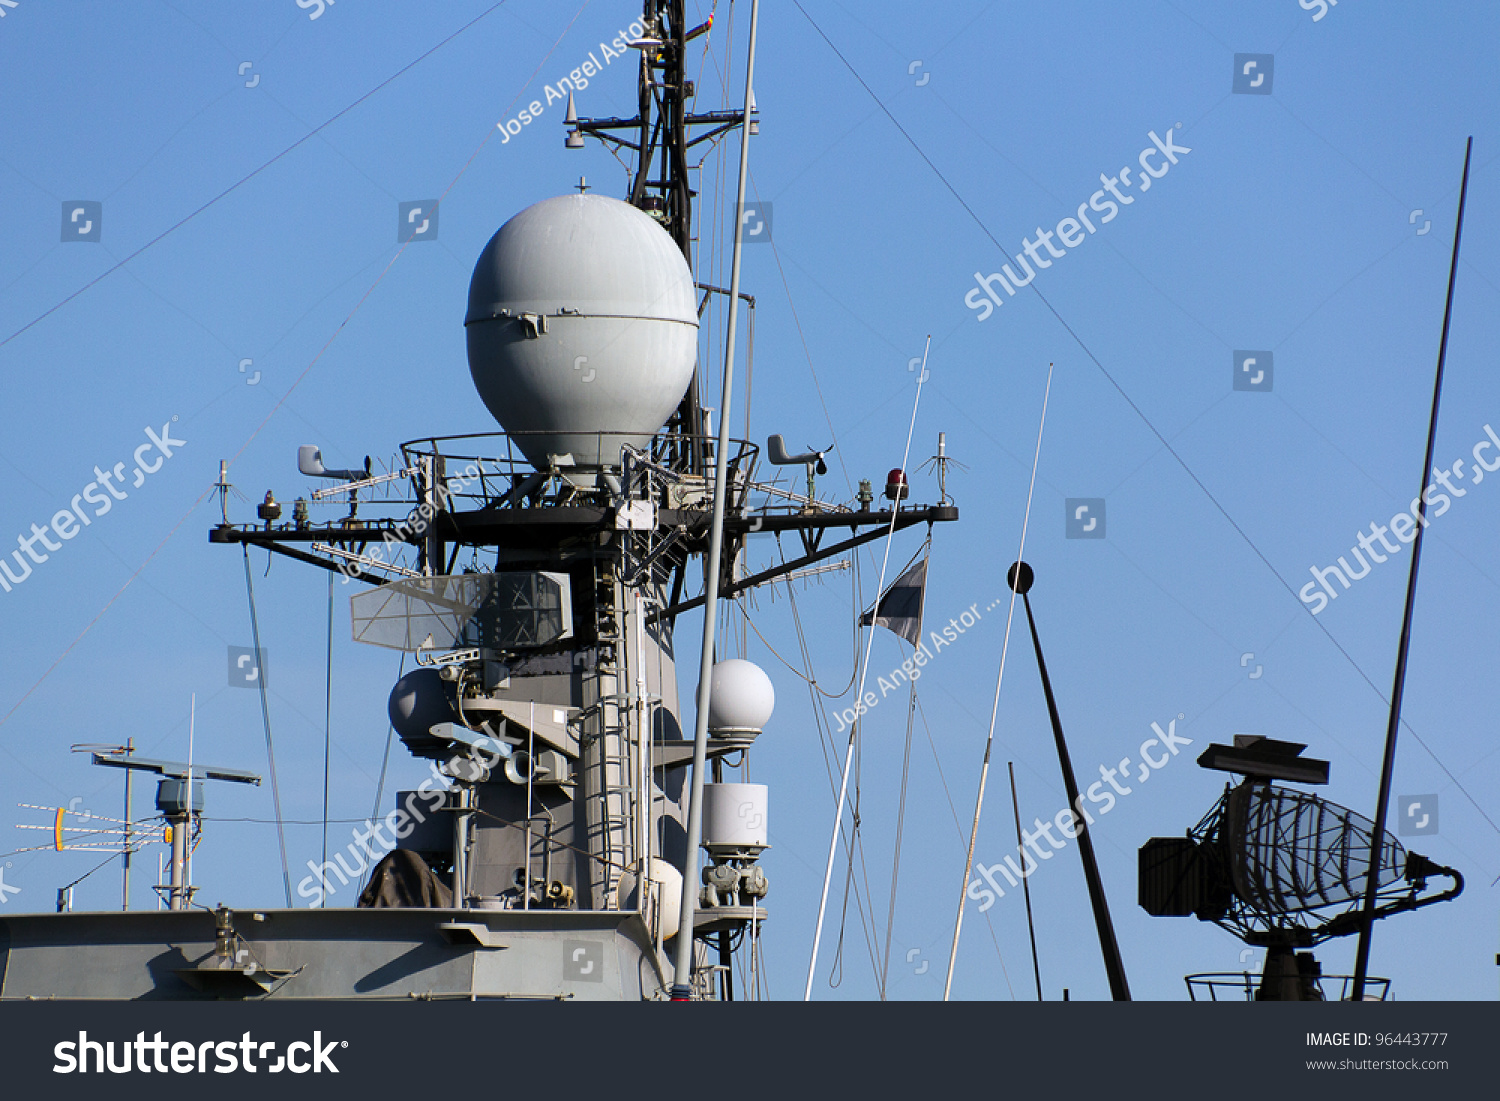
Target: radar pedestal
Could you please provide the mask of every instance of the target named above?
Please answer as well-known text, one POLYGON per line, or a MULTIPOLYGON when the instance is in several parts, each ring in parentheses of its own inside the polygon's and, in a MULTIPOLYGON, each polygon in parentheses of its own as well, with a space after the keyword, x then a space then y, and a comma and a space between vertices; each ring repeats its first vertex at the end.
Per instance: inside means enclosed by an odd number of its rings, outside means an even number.
POLYGON ((1319 984, 1322 975, 1321 966, 1311 952, 1297 952, 1289 944, 1278 944, 1268 949, 1259 989, 1254 999, 1258 1001, 1323 1001, 1324 997, 1319 984))
POLYGON ((712 861, 702 872, 704 886, 700 894, 700 904, 704 912, 729 907, 753 907, 768 894, 768 880, 756 861, 768 845, 767 817, 768 791, 766 785, 738 783, 710 783, 704 785, 704 847, 712 861))
POLYGON ((156 890, 166 894, 171 911, 182 911, 190 907, 194 890, 187 872, 190 843, 189 835, 196 825, 200 830, 204 799, 202 784, 204 779, 260 785, 261 779, 259 775, 242 770, 182 762, 142 758, 129 751, 114 751, 93 754, 94 764, 155 773, 161 776, 156 797, 156 808, 169 822, 172 851, 170 879, 167 885, 157 885, 156 890))

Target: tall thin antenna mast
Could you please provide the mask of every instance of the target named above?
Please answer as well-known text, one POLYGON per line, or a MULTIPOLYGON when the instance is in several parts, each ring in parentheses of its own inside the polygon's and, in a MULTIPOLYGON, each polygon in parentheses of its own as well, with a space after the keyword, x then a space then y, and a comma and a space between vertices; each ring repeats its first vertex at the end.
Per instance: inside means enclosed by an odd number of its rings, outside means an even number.
MULTIPOLYGON (((133 828, 133 772, 127 769, 124 787, 124 804, 125 818, 123 831, 122 910, 129 911, 133 828)), ((125 749, 127 754, 133 754, 135 749, 133 737, 127 739, 125 749)))
POLYGON ((1396 663, 1363 906, 1351 1000, 1363 1000, 1367 974, 1389 799, 1394 767, 1423 536, 1427 524, 1425 491, 1431 473, 1459 257, 1472 146, 1471 135, 1467 142, 1446 299, 1424 462, 1418 494, 1417 528, 1412 547, 1412 556, 1396 663))
POLYGON ((190 697, 190 722, 185 803, 187 807, 185 826, 187 831, 185 861, 186 870, 181 908, 186 909, 190 907, 193 893, 192 861, 193 857, 192 829, 193 819, 193 778, 196 696, 194 692, 190 697))
MULTIPOLYGON (((331 572, 328 576, 328 613, 327 656, 325 690, 325 750, 323 788, 322 853, 322 866, 326 868, 328 856, 328 839, 331 753, 331 691, 335 595, 334 576, 331 572)), ((455 905, 463 905, 462 900, 455 899, 455 905)))
MULTIPOLYGON (((706 564, 704 624, 693 757, 693 764, 679 930, 675 945, 673 1000, 690 1000, 698 870, 701 841, 708 730, 708 701, 712 677, 726 497, 727 468, 738 299, 744 230, 743 219, 737 219, 732 260, 731 291, 719 424, 710 543, 706 564)), ((747 108, 753 81, 759 0, 752 0, 749 52, 746 74, 746 100, 747 108)), ((743 209, 748 174, 749 128, 742 127, 737 209, 743 209)), ((642 878, 649 874, 649 865, 642 865, 642 878)))

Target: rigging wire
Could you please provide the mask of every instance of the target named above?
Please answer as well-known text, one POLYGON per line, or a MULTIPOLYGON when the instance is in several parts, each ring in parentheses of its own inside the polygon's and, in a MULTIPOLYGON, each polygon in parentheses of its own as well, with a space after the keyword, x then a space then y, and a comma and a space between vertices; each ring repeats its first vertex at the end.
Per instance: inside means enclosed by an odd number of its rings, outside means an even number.
POLYGON ((74 887, 111 863, 118 854, 111 852, 104 861, 96 865, 81 876, 59 889, 59 900, 74 887))
MULTIPOLYGON (((789 310, 808 364, 810 376, 833 441, 839 467, 843 473, 850 496, 854 496, 854 489, 830 411, 817 376, 807 339, 793 301, 789 283, 774 238, 768 238, 773 258, 786 295, 789 310)), ((751 173, 751 186, 760 202, 758 188, 751 173)))
POLYGON ((859 781, 862 763, 862 744, 856 749, 855 774, 855 794, 851 810, 851 819, 849 833, 853 843, 845 842, 848 855, 846 876, 834 963, 830 965, 829 986, 836 989, 842 982, 842 956, 847 920, 848 900, 853 895, 861 930, 864 934, 873 974, 878 988, 880 983, 880 973, 878 960, 879 942, 875 924, 874 896, 870 889, 860 817, 861 787, 859 781), (864 879, 862 897, 859 883, 854 877, 856 849, 864 879), (868 919, 865 912, 864 898, 869 898, 871 903, 868 919), (839 976, 838 980, 833 979, 836 972, 839 976))
MULTIPOLYGON (((951 791, 948 787, 938 751, 919 696, 916 701, 917 710, 921 719, 950 811, 959 845, 963 847, 964 837, 951 791)), ((986 911, 984 915, 1002 972, 1013 1001, 1017 1000, 1014 989, 1009 978, 991 916, 986 911)))
MULTIPOLYGON (((794 593, 790 597, 791 612, 800 650, 809 675, 798 674, 809 686, 809 697, 818 734, 818 742, 823 758, 830 794, 835 792, 833 765, 830 753, 834 751, 832 735, 827 719, 826 703, 815 694, 816 678, 812 673, 812 657, 794 593)), ((873 953, 875 949, 871 927, 865 924, 863 901, 858 898, 856 885, 856 904, 868 949, 873 953)), ((846 849, 855 844, 863 846, 856 819, 852 842, 841 821, 840 826, 846 849)), ((852 583, 855 597, 853 606, 857 609, 864 605, 860 597, 859 576, 857 566, 852 583)), ((871 923, 874 919, 873 895, 869 892, 868 875, 866 871, 865 893, 871 897, 871 923)), ((843 923, 847 914, 847 892, 840 927, 840 949, 842 945, 843 923)), ((858 659, 857 632, 851 635, 856 663, 858 659)), ((778 533, 778 554, 781 552, 778 533)))
MULTIPOLYGON (((876 966, 876 981, 880 1000, 887 1001, 888 976, 899 874, 901 847, 904 828, 904 816, 909 774, 916 682, 910 680, 911 698, 908 707, 904 757, 898 807, 895 845, 886 931, 882 963, 876 966)), ((927 538, 898 576, 902 576, 922 555, 930 552, 932 537, 930 529, 927 538)), ((864 866, 865 851, 861 841, 860 860, 865 872, 865 889, 871 900, 871 919, 874 920, 874 898, 869 886, 868 869, 864 866)), ((856 778, 856 799, 855 822, 859 820, 858 808, 860 797, 860 786, 856 778)), ((856 833, 857 839, 863 836, 856 833)), ((862 762, 862 744, 860 754, 862 762)))
POLYGON ((873 893, 870 887, 864 835, 861 828, 862 783, 862 760, 863 742, 856 747, 854 770, 854 796, 851 808, 850 834, 853 843, 845 846, 848 856, 848 869, 839 928, 839 955, 841 959, 851 882, 855 885, 854 895, 861 928, 864 934, 873 974, 883 1001, 884 997, 878 958, 879 944, 873 893), (863 897, 870 899, 870 911, 867 919, 864 905, 854 878, 854 866, 857 853, 863 881, 863 897))
MULTIPOLYGON (((1011 587, 1005 628, 976 800, 974 816, 968 843, 954 932, 944 989, 944 1001, 949 1000, 956 961, 967 889, 980 822, 1000 697, 1017 595, 1015 588, 1011 587)), ((1016 561, 1024 561, 1024 552, 1054 369, 1054 364, 1049 364, 1036 443, 1016 561)))
MULTIPOLYGON (((808 674, 804 674, 793 666, 770 644, 754 624, 741 602, 742 619, 740 631, 742 639, 742 646, 748 646, 748 638, 744 633, 746 628, 753 631, 770 652, 790 671, 808 683, 810 690, 822 695, 837 699, 846 694, 853 685, 854 679, 858 672, 857 628, 852 636, 855 644, 855 651, 853 667, 849 684, 835 696, 831 696, 817 684, 815 676, 811 675, 811 667, 810 655, 806 650, 805 639, 799 638, 799 642, 802 646, 808 674)), ((783 286, 787 293, 788 301, 802 341, 805 355, 807 356, 810 372, 831 431, 834 435, 835 446, 837 446, 837 434, 833 427, 831 417, 813 366, 810 353, 796 313, 795 306, 792 302, 789 285, 786 280, 784 269, 782 269, 780 258, 775 249, 775 244, 772 240, 773 254, 779 269, 782 273, 783 286)), ((856 895, 856 905, 866 937, 867 946, 872 953, 872 963, 878 983, 880 976, 880 971, 873 958, 873 954, 876 949, 874 934, 871 927, 866 925, 863 903, 856 895)), ((819 743, 824 753, 825 767, 829 772, 829 778, 831 783, 831 764, 828 758, 828 750, 824 743, 823 732, 826 728, 823 721, 825 717, 820 714, 820 709, 823 705, 814 697, 815 713, 818 717, 818 722, 820 734, 819 743)), ((862 863, 864 856, 864 849, 861 835, 858 830, 858 815, 856 811, 852 847, 847 838, 845 843, 850 854, 849 876, 852 877, 853 869, 853 847, 858 846, 860 851, 862 863)), ((747 372, 746 389, 746 435, 748 439, 750 430, 749 405, 752 393, 753 377, 753 367, 747 372)), ((841 915, 839 945, 836 959, 841 959, 843 939, 843 927, 847 914, 847 885, 843 910, 841 915)), ((715 215, 721 215, 720 207, 723 199, 722 172, 720 176, 721 184, 715 194, 719 204, 714 209, 715 215)), ((795 610, 795 596, 789 584, 788 589, 794 605, 794 618, 798 623, 799 637, 801 631, 800 619, 795 610)), ((852 485, 849 481, 849 473, 841 458, 840 465, 846 481, 852 495, 852 485)), ((869 895, 868 872, 867 866, 864 870, 865 880, 865 892, 869 895)), ((753 320, 754 316, 753 307, 750 313, 750 328, 749 332, 753 334, 753 320)), ((874 920, 873 906, 869 919, 874 920)), ((759 202, 758 187, 755 194, 759 202)), ((856 786, 856 800, 858 797, 858 786, 856 786)), ((780 547, 780 541, 778 536, 778 550, 780 547)), ((726 74, 722 79, 728 79, 726 74)), ((840 833, 844 832, 840 826, 840 833)), ((730 32, 732 37, 732 25, 730 32)), ((720 154, 722 159, 722 148, 720 154)), ((732 58, 732 49, 730 56, 732 58)), ((784 562, 784 553, 782 557, 784 562)))
MULTIPOLYGON (((98 282, 235 189, 404 74, 417 64, 489 15, 508 0, 500 1, 459 29, 271 160, 141 248, 0 343, 0 347, 83 293, 98 282)), ((1 728, 69 655, 159 554, 176 533, 217 486, 209 484, 135 571, 54 661, 0 719, 1 728)), ((350 322, 406 249, 404 244, 322 348, 230 460, 231 465, 244 452, 350 322)), ((502 114, 508 114, 555 51, 591 0, 585 0, 579 9, 502 114)), ((491 129, 443 193, 444 199, 494 135, 491 129)), ((289 879, 287 875, 288 903, 290 907, 289 879)))
POLYGON ((881 1000, 886 1000, 886 996, 897 899, 907 793, 910 774, 911 754, 916 708, 916 681, 912 679, 909 683, 910 691, 896 822, 893 863, 885 940, 885 951, 880 977, 881 1000))
POLYGON ((747 611, 742 609, 746 623, 765 647, 789 672, 801 679, 826 698, 836 700, 846 695, 854 686, 854 681, 858 671, 857 661, 851 672, 850 680, 841 691, 834 693, 823 689, 814 675, 810 676, 787 661, 769 642, 754 624, 747 611))
MULTIPOLYGON (((1297 592, 1206 485, 1072 327, 1033 282, 1031 290, 1172 458, 1242 540, 1289 594, 1297 598, 1297 592)), ((958 191, 805 9, 799 0, 793 2, 830 49, 947 189, 984 234, 1009 262, 1014 260, 958 191)), ((1436 752, 1406 720, 1402 718, 1401 725, 1423 749, 1492 829, 1500 835, 1500 827, 1436 752)), ((1308 614, 1314 624, 1388 709, 1391 702, 1382 690, 1331 632, 1327 625, 1309 610, 1308 614)), ((1299 607, 1307 607, 1298 598, 1299 607)))
MULTIPOLYGON (((1023 876, 1022 881, 1037 997, 1038 1002, 1043 1001, 1043 990, 1039 967, 1039 961, 1029 886, 1029 876, 1023 876)), ((1013 762, 1007 762, 1012 800, 1018 852, 1022 852, 1024 864, 1023 835, 1019 811, 1019 803, 1013 762)))
POLYGON ((335 605, 334 574, 330 572, 327 579, 328 595, 328 618, 325 693, 325 744, 323 790, 322 867, 327 865, 331 757, 331 700, 334 610, 335 605))
POLYGON ((215 483, 210 483, 160 542, 100 610, 84 627, 50 665, 0 719, 0 727, 4 726, 30 697, 61 664, 155 558, 187 520, 216 488, 215 483))
POLYGON ((242 549, 252 633, 252 640, 258 672, 258 682, 272 798, 283 877, 285 903, 288 909, 292 907, 291 885, 277 769, 275 759, 271 725, 269 717, 268 693, 265 672, 261 665, 262 646, 258 625, 258 618, 247 545, 242 543, 242 549))
MULTIPOLYGON (((381 770, 377 784, 377 790, 370 818, 366 820, 367 825, 380 820, 380 810, 390 753, 395 736, 394 725, 390 724, 388 730, 382 760, 381 770)), ((397 681, 404 675, 404 668, 406 652, 401 651, 397 681)), ((325 807, 325 823, 327 820, 327 813, 325 807)), ((373 877, 373 866, 369 872, 373 877)))
POLYGON ((160 233, 93 279, 0 341, 1 348, 74 300, 266 170, 385 88, 509 1, 499 1, 390 76, 240 179, 160 233))
MULTIPOLYGON (((857 715, 851 725, 848 745, 823 885, 804 995, 804 1000, 810 1000, 828 893, 841 830, 843 810, 850 769, 860 727, 857 715)), ((906 469, 924 382, 931 340, 930 333, 927 338, 901 465, 901 469, 906 469)), ((884 555, 877 587, 877 602, 884 589, 885 579, 898 511, 893 503, 890 525, 886 536, 884 555)), ((872 625, 869 631, 856 699, 862 699, 876 628, 872 625)))
MULTIPOLYGON (((847 488, 852 498, 854 491, 848 469, 842 457, 843 451, 838 445, 838 438, 829 409, 816 373, 805 333, 802 328, 779 252, 773 238, 767 239, 782 282, 789 309, 807 361, 811 378, 832 437, 837 455, 836 459, 845 478, 847 488)), ((720 78, 727 100, 727 89, 733 57, 733 23, 731 19, 728 32, 729 38, 726 48, 726 69, 720 78)), ((722 218, 723 182, 715 193, 720 205, 714 208, 716 226, 722 218)), ((749 175, 749 182, 757 203, 761 202, 753 170, 749 175)), ((748 404, 748 393, 749 379, 747 377, 747 419, 746 437, 749 437, 748 404)), ((721 182, 723 175, 722 170, 723 146, 718 146, 721 164, 720 173, 721 182)), ((724 234, 715 232, 711 239, 721 243, 724 234)))

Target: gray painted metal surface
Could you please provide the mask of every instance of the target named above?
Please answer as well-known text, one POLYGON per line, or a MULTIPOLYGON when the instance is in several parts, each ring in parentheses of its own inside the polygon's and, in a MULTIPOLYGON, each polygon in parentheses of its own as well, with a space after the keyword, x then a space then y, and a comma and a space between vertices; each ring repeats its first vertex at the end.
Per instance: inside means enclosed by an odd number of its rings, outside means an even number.
POLYGON ((625 912, 392 909, 231 910, 234 937, 222 951, 213 911, 14 915, 0 921, 0 1000, 169 1000, 271 998, 279 1000, 506 999, 638 1000, 655 996, 664 989, 666 961, 656 955, 639 914, 625 912))

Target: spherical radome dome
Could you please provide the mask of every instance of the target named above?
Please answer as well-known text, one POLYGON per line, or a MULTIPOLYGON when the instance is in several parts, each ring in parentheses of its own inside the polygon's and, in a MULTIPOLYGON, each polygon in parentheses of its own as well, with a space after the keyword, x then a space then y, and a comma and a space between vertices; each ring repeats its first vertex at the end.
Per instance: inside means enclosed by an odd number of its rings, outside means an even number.
POLYGON ((448 749, 447 743, 430 735, 430 728, 441 723, 462 723, 457 708, 457 694, 454 685, 442 679, 437 669, 420 668, 404 674, 393 686, 388 701, 388 714, 391 724, 410 752, 419 757, 442 757, 448 749))
POLYGON ((669 234, 647 214, 626 202, 587 193, 544 199, 513 216, 488 242, 473 271, 465 322, 469 365, 474 384, 491 413, 533 464, 546 469, 550 456, 569 454, 582 470, 618 465, 621 444, 641 446, 666 423, 687 390, 695 365, 698 327, 693 278, 686 261, 669 234))
POLYGON ((760 667, 745 659, 727 659, 714 665, 711 680, 708 727, 712 733, 759 733, 774 711, 775 695, 771 680, 760 667))

